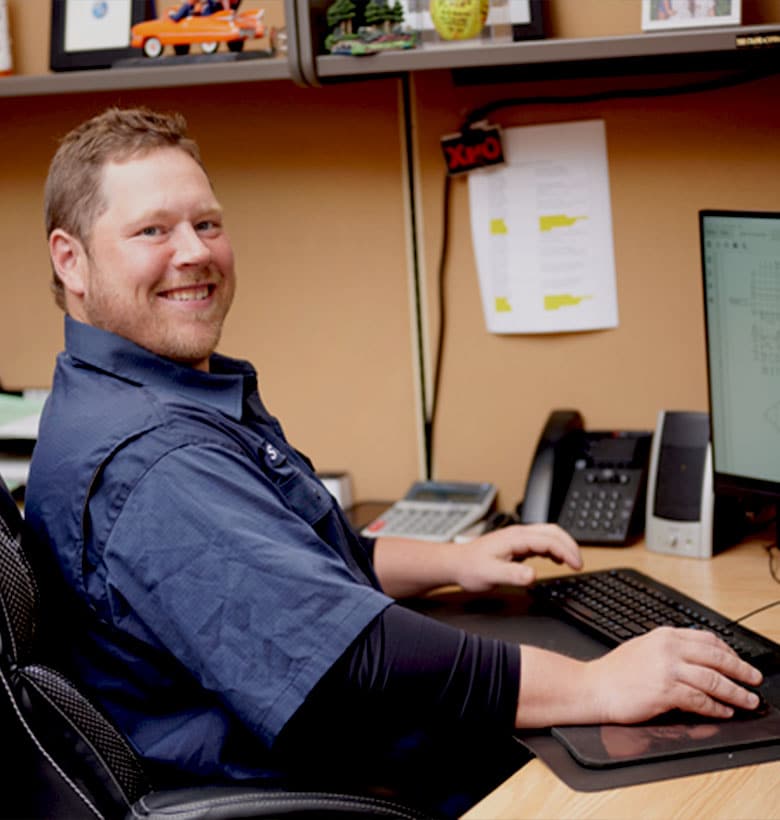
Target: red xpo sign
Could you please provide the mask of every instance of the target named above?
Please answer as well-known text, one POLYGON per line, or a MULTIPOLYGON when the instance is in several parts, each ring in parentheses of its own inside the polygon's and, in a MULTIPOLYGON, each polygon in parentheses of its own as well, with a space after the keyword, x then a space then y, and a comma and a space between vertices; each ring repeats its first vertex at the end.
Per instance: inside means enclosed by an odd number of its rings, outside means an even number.
POLYGON ((504 159, 499 126, 474 126, 460 133, 443 137, 441 142, 449 175, 455 175, 467 172, 481 167, 502 164, 504 159))

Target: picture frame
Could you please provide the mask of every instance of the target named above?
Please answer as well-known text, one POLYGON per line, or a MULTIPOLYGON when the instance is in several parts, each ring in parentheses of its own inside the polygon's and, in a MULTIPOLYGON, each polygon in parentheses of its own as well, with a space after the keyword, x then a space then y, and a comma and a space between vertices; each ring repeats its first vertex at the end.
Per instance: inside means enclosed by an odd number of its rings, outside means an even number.
POLYGON ((509 0, 511 11, 511 18, 520 22, 512 22, 512 40, 517 41, 545 38, 545 27, 543 9, 543 0, 509 0))
POLYGON ((138 56, 137 50, 130 47, 130 29, 134 24, 154 15, 154 0, 52 0, 51 12, 50 65, 51 71, 66 71, 86 69, 109 68, 119 60, 138 56))
POLYGON ((741 24, 741 0, 642 0, 642 31, 652 31, 688 28, 700 28, 741 24))

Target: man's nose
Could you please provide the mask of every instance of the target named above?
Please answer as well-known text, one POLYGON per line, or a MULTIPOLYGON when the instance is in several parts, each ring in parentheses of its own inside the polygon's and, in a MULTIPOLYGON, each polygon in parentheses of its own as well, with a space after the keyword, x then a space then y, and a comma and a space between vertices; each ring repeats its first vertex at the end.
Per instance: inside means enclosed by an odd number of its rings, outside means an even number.
POLYGON ((211 250, 191 224, 182 224, 176 230, 175 260, 178 265, 193 265, 204 264, 210 260, 211 250))

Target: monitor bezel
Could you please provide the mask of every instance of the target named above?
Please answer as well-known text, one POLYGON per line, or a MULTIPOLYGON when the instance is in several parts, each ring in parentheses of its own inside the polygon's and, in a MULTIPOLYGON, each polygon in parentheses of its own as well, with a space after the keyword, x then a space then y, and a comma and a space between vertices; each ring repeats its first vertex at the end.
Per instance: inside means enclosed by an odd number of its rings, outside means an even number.
POLYGON ((707 367, 707 393, 710 418, 710 444, 712 452, 713 478, 713 489, 716 495, 724 495, 746 497, 754 497, 780 504, 780 482, 720 471, 716 468, 717 458, 714 431, 715 423, 713 416, 713 385, 710 358, 710 332, 707 299, 707 288, 705 250, 705 219, 709 217, 775 219, 780 225, 780 211, 733 209, 700 209, 699 214, 699 238, 701 261, 701 275, 705 329, 705 356, 707 367))

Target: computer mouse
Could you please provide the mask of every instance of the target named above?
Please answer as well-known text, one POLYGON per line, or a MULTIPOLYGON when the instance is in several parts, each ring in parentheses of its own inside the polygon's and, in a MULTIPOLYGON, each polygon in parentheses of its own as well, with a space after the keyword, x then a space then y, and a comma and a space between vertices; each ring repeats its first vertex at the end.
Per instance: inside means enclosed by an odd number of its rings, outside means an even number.
POLYGON ((754 709, 746 709, 730 705, 735 713, 729 718, 714 718, 675 708, 664 713, 649 721, 650 724, 663 725, 685 724, 689 725, 708 724, 735 721, 739 722, 752 720, 766 716, 773 708, 771 704, 758 688, 739 684, 759 697, 759 705, 754 709))
POLYGON ((753 709, 749 709, 733 706, 734 714, 731 720, 748 720, 762 717, 769 713, 771 705, 761 691, 757 688, 740 684, 744 688, 757 695, 759 699, 759 703, 757 707, 753 709))

